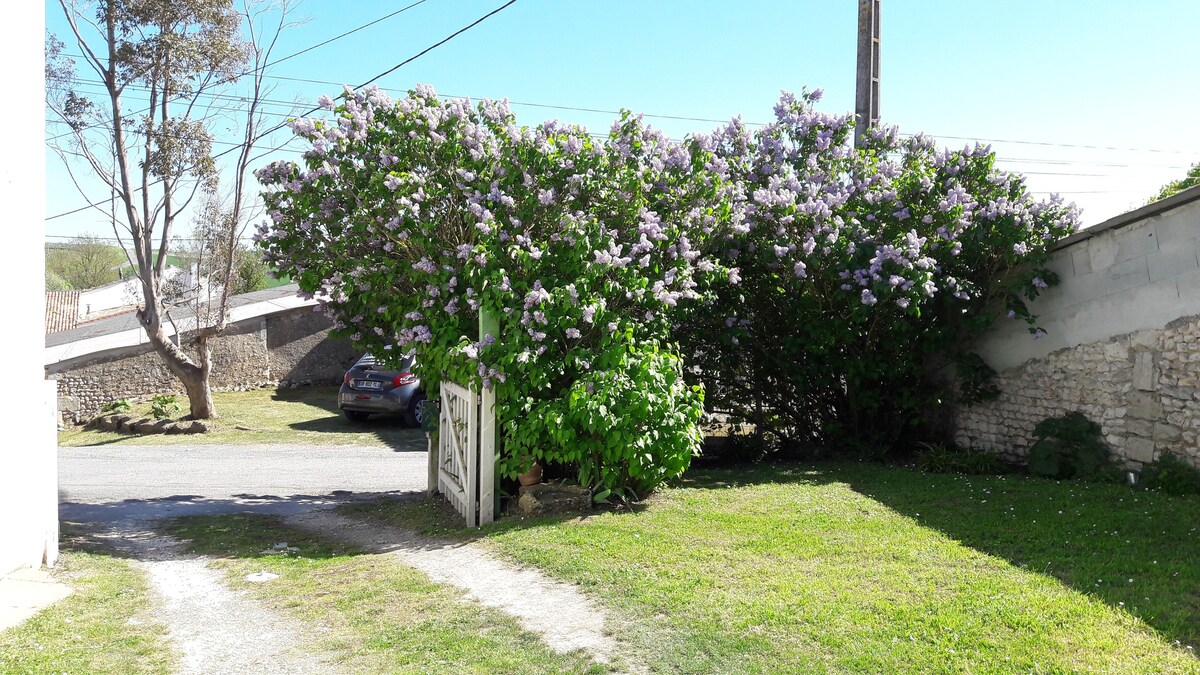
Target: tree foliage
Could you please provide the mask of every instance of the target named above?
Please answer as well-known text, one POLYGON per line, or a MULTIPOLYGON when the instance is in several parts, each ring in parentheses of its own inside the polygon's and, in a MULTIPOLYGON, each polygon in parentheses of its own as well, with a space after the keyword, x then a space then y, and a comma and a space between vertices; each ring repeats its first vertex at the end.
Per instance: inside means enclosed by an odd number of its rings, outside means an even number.
POLYGON ((72 289, 84 290, 112 283, 120 280, 120 268, 126 261, 126 257, 121 249, 113 246, 94 235, 85 233, 72 239, 68 243, 50 248, 46 255, 46 269, 48 280, 51 274, 62 280, 72 289))
POLYGON ((1157 196, 1150 201, 1156 201, 1168 198, 1184 190, 1194 186, 1200 185, 1200 161, 1189 169, 1183 178, 1170 182, 1163 186, 1157 196))

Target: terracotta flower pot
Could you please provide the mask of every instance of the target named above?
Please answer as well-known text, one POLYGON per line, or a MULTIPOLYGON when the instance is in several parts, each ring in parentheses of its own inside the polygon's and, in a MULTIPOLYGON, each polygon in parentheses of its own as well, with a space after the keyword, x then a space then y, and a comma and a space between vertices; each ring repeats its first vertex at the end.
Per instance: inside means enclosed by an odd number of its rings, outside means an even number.
POLYGON ((540 464, 535 462, 528 471, 518 475, 518 481, 521 486, 527 486, 536 484, 542 482, 542 468, 540 464))

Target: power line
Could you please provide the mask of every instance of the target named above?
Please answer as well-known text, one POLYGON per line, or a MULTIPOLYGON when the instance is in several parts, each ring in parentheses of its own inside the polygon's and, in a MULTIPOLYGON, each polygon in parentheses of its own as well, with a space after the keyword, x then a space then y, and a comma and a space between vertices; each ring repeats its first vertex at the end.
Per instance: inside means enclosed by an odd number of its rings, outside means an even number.
MULTIPOLYGON (((371 78, 364 83, 354 88, 360 88, 408 64, 483 22, 487 19, 514 4, 517 0, 509 0, 507 3, 495 9, 436 43, 378 75, 371 78)), ((73 214, 98 205, 104 202, 93 202, 75 210, 46 217, 44 220, 51 220, 73 214)), ((245 145, 243 142, 211 156, 213 160, 217 159, 245 145)), ((284 127, 287 123, 281 123, 258 135, 255 140, 260 139, 284 127)), ((310 110, 302 116, 309 115, 321 108, 317 107, 310 110)))
MULTIPOLYGON (((1136 152, 1144 152, 1187 155, 1194 154, 1186 151, 1145 148, 1125 148, 1119 147, 1061 143, 1041 141, 1027 141, 1007 139, 997 139, 977 137, 967 137, 937 134, 933 133, 924 133, 923 135, 936 138, 956 140, 981 141, 992 143, 1008 143, 1026 145, 1075 148, 1086 149, 1115 151, 1136 152)), ((911 137, 919 134, 902 133, 901 136, 911 137)))
MULTIPOLYGON (((336 41, 405 12, 429 0, 419 0, 413 3, 393 12, 318 43, 305 48, 259 67, 241 73, 235 77, 234 82, 252 73, 262 72, 266 68, 291 59, 336 41)), ((83 54, 66 53, 66 56, 78 58, 86 58, 83 54)), ((52 141, 70 135, 70 132, 48 139, 52 141)), ((132 115, 139 115, 149 111, 148 108, 132 115)), ((227 82, 218 82, 210 86, 215 86, 227 84, 227 82)), ((197 95, 206 88, 202 87, 196 93, 197 95)))
MULTIPOLYGON (((120 238, 90 235, 87 237, 98 241, 111 242, 122 242, 120 238)), ((81 235, 50 235, 48 234, 43 236, 48 239, 63 239, 72 240, 77 238, 81 235)), ((171 241, 208 241, 209 239, 198 237, 172 237, 171 241)), ((238 238, 239 241, 249 241, 253 239, 253 236, 243 236, 238 238)))
MULTIPOLYGON (((448 42, 459 35, 469 30, 494 15, 514 4, 517 0, 510 0, 507 3, 495 9, 468 25, 462 28, 436 43, 383 72, 352 88, 360 89, 410 63, 436 48, 448 42)), ((294 139, 290 139, 281 145, 255 156, 252 161, 283 148, 294 139)), ((277 125, 260 134, 255 138, 260 139, 286 126, 286 122, 277 125)), ((302 115, 301 117, 309 115, 321 109, 318 105, 302 115)), ((234 150, 230 149, 214 155, 215 159, 234 150)))
MULTIPOLYGON (((1089 149, 1184 154, 1192 154, 1185 151, 1146 148, 1142 149, 1035 141, 1022 141, 945 135, 925 132, 923 135, 937 138, 955 140, 968 140, 1089 149)), ((509 105, 579 112, 619 115, 621 110, 508 100, 509 105)), ((721 124, 727 123, 732 120, 723 119, 652 113, 638 113, 648 118, 703 122, 721 124)), ((333 86, 342 86, 343 83, 330 81, 279 75, 267 75, 272 79, 333 86)), ((1088 163, 1062 160, 1013 160, 1008 161, 1021 161, 1067 163, 1088 163)), ((743 120, 743 125, 762 127, 771 123, 743 120)), ((459 98, 476 99, 482 97, 475 97, 450 94, 441 94, 441 98, 459 98)), ((1155 164, 1146 166, 1165 166, 1169 168, 1191 168, 1188 166, 1155 164)), ((380 87, 381 90, 400 93, 405 90, 394 88, 380 87)), ((902 133, 901 136, 909 137, 920 135, 913 133, 902 133)), ((1108 166, 1127 166, 1127 164, 1111 164, 1108 166)))
POLYGON ((516 0, 509 0, 508 2, 476 20, 472 23, 464 27, 424 50, 361 84, 354 88, 360 88, 393 72, 431 51, 473 28, 489 18, 515 4, 516 0))
MULTIPOLYGON (((309 47, 288 55, 271 63, 270 65, 276 65, 283 62, 343 38, 398 15, 426 2, 428 0, 418 0, 418 1, 404 7, 391 13, 309 47)), ((243 73, 243 76, 250 73, 243 73)))

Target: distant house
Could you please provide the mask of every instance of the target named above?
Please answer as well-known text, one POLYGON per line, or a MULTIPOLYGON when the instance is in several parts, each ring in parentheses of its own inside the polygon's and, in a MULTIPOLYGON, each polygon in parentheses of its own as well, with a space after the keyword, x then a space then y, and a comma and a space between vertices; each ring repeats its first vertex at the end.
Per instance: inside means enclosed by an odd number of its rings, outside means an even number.
MULTIPOLYGON (((117 310, 127 310, 141 306, 143 301, 141 283, 134 277, 96 288, 80 291, 78 308, 81 322, 112 315, 117 310)), ((169 265, 164 269, 163 284, 169 296, 171 288, 188 289, 199 287, 199 292, 202 297, 207 291, 206 279, 198 278, 195 268, 188 270, 169 265)))
MULTIPOLYGON (((135 277, 91 289, 66 291, 48 291, 46 295, 46 334, 69 330, 81 324, 135 310, 143 304, 141 283, 135 277)), ((187 270, 174 266, 167 266, 164 271, 164 294, 168 296, 185 292, 197 292, 203 300, 209 289, 206 279, 197 275, 195 268, 187 270)))

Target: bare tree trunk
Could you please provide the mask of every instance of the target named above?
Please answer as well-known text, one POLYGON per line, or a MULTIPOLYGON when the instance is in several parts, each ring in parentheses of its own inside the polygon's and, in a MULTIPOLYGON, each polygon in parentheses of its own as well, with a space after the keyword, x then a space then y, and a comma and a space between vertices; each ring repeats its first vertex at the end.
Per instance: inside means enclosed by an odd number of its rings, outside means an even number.
POLYGON ((209 380, 211 372, 211 352, 208 342, 211 336, 202 333, 197 339, 198 361, 193 359, 179 346, 168 337, 162 326, 156 307, 149 306, 138 312, 138 318, 142 323, 153 348, 170 370, 182 383, 189 399, 190 414, 193 419, 210 419, 218 416, 213 402, 209 380))

